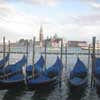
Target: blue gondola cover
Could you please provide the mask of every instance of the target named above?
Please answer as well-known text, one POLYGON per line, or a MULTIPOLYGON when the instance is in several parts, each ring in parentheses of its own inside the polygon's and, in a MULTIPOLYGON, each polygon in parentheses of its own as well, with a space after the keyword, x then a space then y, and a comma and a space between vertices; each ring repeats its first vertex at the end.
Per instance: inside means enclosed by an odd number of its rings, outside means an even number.
POLYGON ((81 87, 87 86, 88 81, 87 78, 87 73, 88 71, 86 67, 82 61, 78 58, 76 63, 73 69, 70 73, 70 75, 69 82, 70 86, 74 87, 78 87, 78 89, 81 87))
MULTIPOLYGON (((25 77, 27 81, 27 79, 30 79, 30 77, 26 77, 21 73, 16 73, 13 75, 6 78, 8 79, 0 80, 0 89, 10 89, 14 88, 21 87, 25 86, 25 77)), ((34 83, 41 82, 50 78, 46 77, 47 76, 40 76, 35 80, 34 81, 34 83)), ((37 65, 35 67, 43 66, 44 64, 44 60, 42 56, 40 58, 35 65, 37 65)), ((16 63, 18 65, 22 65, 23 63, 22 62, 25 61, 27 61, 24 59, 26 59, 24 55, 23 59, 22 59, 16 63), (21 63, 20 61, 21 61, 22 61, 21 63)), ((12 70, 11 71, 15 72, 15 70, 19 70, 21 67, 17 69, 14 67, 18 67, 17 66, 12 66, 8 68, 12 70), (13 69, 11 68, 13 67, 13 69)), ((28 80, 29 82, 27 83, 32 83, 33 81, 34 80, 28 80)))
MULTIPOLYGON (((45 63, 43 56, 41 54, 41 56, 37 62, 35 63, 34 68, 35 72, 39 73, 43 72, 43 67, 45 63)), ((28 72, 32 73, 33 65, 30 65, 26 67, 26 72, 28 72)))
POLYGON ((27 83, 29 87, 33 87, 32 86, 34 87, 34 84, 40 86, 38 85, 43 84, 48 83, 48 84, 52 81, 53 83, 53 80, 51 80, 56 78, 53 78, 60 75, 61 71, 62 71, 63 65, 61 60, 58 56, 57 59, 55 63, 50 67, 44 71, 44 74, 42 74, 38 77, 34 79, 34 78, 27 80, 27 83), (56 76, 52 77, 49 77, 49 73, 52 74, 54 73, 55 75, 56 76))
POLYGON ((17 74, 12 76, 7 79, 7 81, 13 81, 24 80, 24 74, 23 76, 20 72, 20 74, 17 74))
POLYGON ((96 67, 100 67, 100 58, 96 58, 96 67))
POLYGON ((96 58, 96 62, 95 75, 96 77, 100 78, 100 58, 96 58))
POLYGON ((61 60, 58 56, 57 59, 55 63, 53 64, 55 65, 53 65, 46 70, 45 73, 47 76, 49 73, 57 75, 60 73, 58 72, 61 72, 63 65, 61 60))
POLYGON ((70 76, 71 78, 76 76, 77 77, 78 76, 85 77, 87 73, 88 70, 87 69, 83 62, 78 58, 76 63, 73 69, 70 73, 70 76))
POLYGON ((78 58, 77 63, 76 62, 75 66, 73 70, 73 73, 77 73, 80 74, 88 71, 87 70, 87 69, 83 62, 78 58))
POLYGON ((24 55, 21 60, 20 60, 14 64, 10 65, 9 65, 5 68, 4 69, 5 72, 16 72, 22 69, 22 66, 26 64, 27 62, 27 57, 24 55))

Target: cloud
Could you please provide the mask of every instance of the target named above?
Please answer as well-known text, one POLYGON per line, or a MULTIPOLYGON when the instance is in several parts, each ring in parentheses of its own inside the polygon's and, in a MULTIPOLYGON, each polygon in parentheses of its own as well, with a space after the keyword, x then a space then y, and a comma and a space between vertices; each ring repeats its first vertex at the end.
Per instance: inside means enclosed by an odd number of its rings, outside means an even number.
POLYGON ((77 17, 77 20, 75 17, 74 21, 79 24, 82 25, 92 25, 90 26, 95 25, 100 25, 100 14, 96 13, 92 13, 92 14, 80 16, 77 17))
POLYGON ((64 19, 64 16, 63 19, 59 21, 60 28, 59 31, 60 29, 59 33, 61 33, 60 35, 67 38, 67 39, 78 40, 86 40, 91 39, 92 36, 97 36, 97 37, 100 41, 99 37, 100 37, 99 33, 100 35, 100 27, 99 29, 100 25, 100 13, 93 12, 91 13, 87 14, 89 15, 79 15, 81 16, 77 15, 74 15, 70 16, 72 15, 68 16, 69 15, 65 14, 66 15, 64 19))
POLYGON ((22 1, 34 4, 47 5, 53 6, 57 4, 60 0, 22 0, 22 1))
POLYGON ((0 34, 2 38, 2 34, 3 35, 7 36, 7 38, 14 41, 19 37, 19 38, 22 37, 30 37, 30 38, 37 35, 36 33, 39 33, 39 29, 41 24, 43 23, 44 24, 50 24, 52 21, 53 23, 52 19, 46 16, 39 16, 32 14, 28 14, 24 12, 19 11, 15 10, 17 9, 15 8, 8 3, 6 2, 1 2, 0 7, 0 34))
POLYGON ((95 9, 99 9, 100 7, 100 1, 98 0, 81 0, 81 1, 86 3, 90 6, 95 9))
MULTIPOLYGON (((64 0, 14 0, 14 2, 22 2, 31 4, 36 5, 42 5, 45 6, 43 5, 48 6, 54 6, 63 1, 64 0)), ((8 2, 10 2, 11 1, 12 3, 12 0, 5 0, 4 1, 8 2)), ((3 0, 1 0, 2 3, 3 1, 3 0)))
MULTIPOLYGON (((73 39, 82 40, 86 40, 90 37, 95 35, 98 36, 99 36, 100 30, 99 31, 100 21, 100 14, 98 13, 94 13, 86 15, 70 15, 69 13, 62 15, 59 11, 59 15, 57 15, 58 17, 56 18, 44 15, 39 16, 39 15, 31 13, 32 14, 28 14, 25 12, 19 11, 18 12, 16 8, 6 1, 7 2, 1 2, 0 5, 0 36, 6 35, 7 39, 9 39, 15 41, 17 41, 15 40, 22 37, 25 38, 32 38, 33 36, 33 35, 38 37, 39 29, 41 24, 43 24, 43 31, 45 35, 45 37, 48 35, 53 35, 56 33, 60 36, 65 38, 75 40, 73 39)), ((22 1, 34 4, 47 5, 45 4, 51 5, 53 2, 58 3, 56 2, 60 2, 60 0, 26 0, 22 0, 22 1), (51 1, 52 3, 50 3, 51 1)))
POLYGON ((11 16, 16 15, 17 12, 15 8, 8 3, 2 0, 0 2, 0 17, 4 18, 9 16, 10 15, 11 16))
MULTIPOLYGON (((18 39, 18 36, 23 36, 23 32, 24 34, 25 37, 25 33, 24 32, 33 32, 30 30, 32 30, 29 26, 28 24, 27 26, 28 22, 28 18, 27 18, 23 16, 18 12, 17 12, 15 8, 8 3, 2 0, 1 2, 0 0, 0 39, 3 35, 7 36, 8 39, 12 40, 16 39, 16 36, 18 39)), ((31 24, 30 26, 32 26, 31 24)))

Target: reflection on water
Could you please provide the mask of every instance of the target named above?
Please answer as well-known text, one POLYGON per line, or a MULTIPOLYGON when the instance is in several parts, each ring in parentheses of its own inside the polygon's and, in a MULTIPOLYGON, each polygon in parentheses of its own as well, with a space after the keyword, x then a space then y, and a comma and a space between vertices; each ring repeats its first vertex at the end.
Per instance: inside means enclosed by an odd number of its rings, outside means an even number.
POLYGON ((20 97, 20 96, 24 94, 24 91, 20 90, 14 90, 16 89, 12 90, 8 90, 5 94, 3 98, 3 100, 21 100, 19 99, 20 97))
POLYGON ((75 90, 77 89, 73 90, 69 89, 68 93, 68 97, 67 100, 80 100, 86 96, 86 89, 75 90))
POLYGON ((50 91, 36 91, 34 95, 32 96, 32 100, 47 100, 50 93, 50 91))
POLYGON ((38 90, 34 92, 36 93, 32 96, 32 100, 48 100, 48 96, 55 90, 55 87, 51 88, 52 89, 48 88, 44 90, 38 90))

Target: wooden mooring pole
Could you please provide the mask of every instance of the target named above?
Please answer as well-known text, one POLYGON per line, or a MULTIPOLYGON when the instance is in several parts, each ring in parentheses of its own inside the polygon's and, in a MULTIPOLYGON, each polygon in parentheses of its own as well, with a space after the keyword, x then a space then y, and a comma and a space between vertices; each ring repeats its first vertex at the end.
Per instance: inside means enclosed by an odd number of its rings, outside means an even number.
POLYGON ((47 48, 47 41, 45 39, 45 71, 46 69, 46 65, 47 53, 46 54, 47 48))
POLYGON ((25 85, 27 86, 27 82, 26 77, 27 73, 26 72, 26 68, 28 65, 28 43, 29 45, 28 41, 27 39, 26 46, 26 56, 25 54, 26 58, 27 62, 26 60, 26 66, 23 67, 23 72, 25 85))
POLYGON ((89 72, 90 61, 91 53, 90 49, 90 45, 89 43, 88 50, 88 70, 89 72))
POLYGON ((28 44, 29 44, 27 39, 26 48, 26 54, 27 60, 25 70, 26 72, 26 68, 28 64, 28 44))
POLYGON ((63 49, 63 39, 61 39, 61 57, 60 57, 62 61, 62 57, 63 49))
MULTIPOLYGON (((61 82, 62 84, 62 70, 59 76, 59 88, 63 87, 62 86, 61 82)), ((63 56, 62 57, 63 50, 63 39, 61 39, 61 53, 60 58, 62 62, 63 56)))
MULTIPOLYGON (((10 39, 8 42, 8 51, 10 55, 10 39)), ((8 59, 8 64, 9 66, 10 62, 8 59)))
POLYGON ((3 58, 5 58, 5 37, 3 37, 3 58))
POLYGON ((66 42, 65 49, 65 54, 66 52, 65 59, 65 70, 67 73, 67 44, 66 42))
POLYGON ((35 57, 35 37, 33 37, 33 52, 32 63, 33 67, 32 68, 32 77, 34 77, 34 69, 35 57))
POLYGON ((92 66, 91 79, 91 87, 92 89, 95 85, 94 75, 95 65, 95 49, 96 37, 93 37, 93 38, 92 42, 93 41, 92 45, 93 45, 92 58, 92 66))

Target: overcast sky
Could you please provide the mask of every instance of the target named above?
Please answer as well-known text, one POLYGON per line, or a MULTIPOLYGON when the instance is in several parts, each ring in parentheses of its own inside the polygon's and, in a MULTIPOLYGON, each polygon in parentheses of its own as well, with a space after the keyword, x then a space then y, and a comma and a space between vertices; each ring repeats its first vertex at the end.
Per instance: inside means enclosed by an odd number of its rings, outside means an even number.
POLYGON ((93 36, 97 36, 97 40, 98 38, 100 41, 100 0, 0 0, 0 41, 4 35, 5 36, 7 40, 15 41, 19 39, 20 38, 27 38, 32 39, 33 36, 37 36, 38 39, 38 37, 40 26, 43 25, 43 29, 45 37, 48 35, 49 36, 51 36, 57 33, 57 35, 63 37, 64 39, 71 40, 91 40, 92 35, 93 36))

